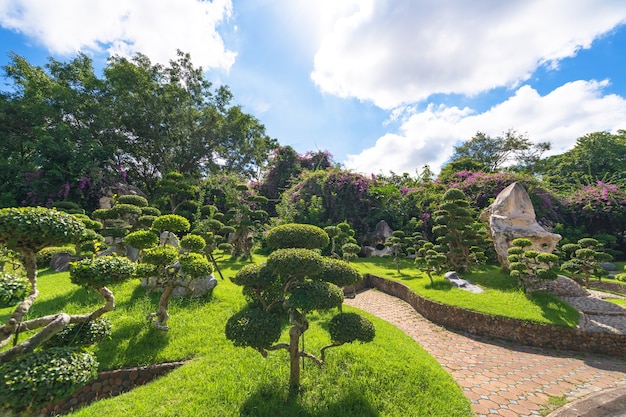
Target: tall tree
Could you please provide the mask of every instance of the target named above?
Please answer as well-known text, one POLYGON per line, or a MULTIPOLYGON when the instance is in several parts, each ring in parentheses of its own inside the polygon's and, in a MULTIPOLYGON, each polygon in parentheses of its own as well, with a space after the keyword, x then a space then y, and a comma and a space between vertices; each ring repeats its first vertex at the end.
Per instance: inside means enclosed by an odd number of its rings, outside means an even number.
POLYGON ((550 144, 546 142, 533 143, 526 136, 515 131, 511 129, 496 137, 492 137, 482 132, 477 132, 475 136, 468 141, 454 148, 453 161, 465 158, 481 164, 483 170, 490 172, 495 172, 502 169, 509 164, 514 164, 522 167, 527 166, 531 166, 536 163, 544 152, 550 149, 550 144))
POLYGON ((587 134, 577 139, 576 144, 572 149, 562 154, 553 156, 543 161, 538 172, 553 185, 564 190, 580 189, 580 185, 593 185, 600 181, 621 186, 626 186, 626 130, 620 130, 614 134, 607 132, 596 132, 587 134))

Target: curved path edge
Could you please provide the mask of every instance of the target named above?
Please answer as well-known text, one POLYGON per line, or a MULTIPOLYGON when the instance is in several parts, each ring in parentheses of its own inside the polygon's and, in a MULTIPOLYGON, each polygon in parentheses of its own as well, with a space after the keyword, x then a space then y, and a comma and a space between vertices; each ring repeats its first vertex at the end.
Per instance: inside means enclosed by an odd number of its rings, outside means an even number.
MULTIPOLYGON (((608 397, 589 395, 617 387, 626 387, 626 358, 619 357, 534 347, 501 339, 482 336, 463 331, 452 330, 429 320, 410 304, 393 294, 387 294, 385 286, 376 290, 367 290, 372 286, 370 278, 359 290, 352 299, 346 297, 345 304, 358 308, 389 322, 405 332, 438 361, 457 383, 471 403, 475 416, 482 417, 504 416, 519 417, 545 415, 549 410, 550 397, 561 397, 575 405, 575 400, 595 398, 606 405, 615 400, 608 397)), ((595 417, 603 414, 578 414, 587 417, 595 417)))

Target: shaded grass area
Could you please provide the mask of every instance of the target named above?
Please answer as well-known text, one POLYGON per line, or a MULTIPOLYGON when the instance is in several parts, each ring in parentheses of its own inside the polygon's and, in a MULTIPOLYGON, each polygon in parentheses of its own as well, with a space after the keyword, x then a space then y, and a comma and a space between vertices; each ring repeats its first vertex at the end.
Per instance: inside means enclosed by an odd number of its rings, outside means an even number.
POLYGON ((419 295, 430 300, 491 315, 506 317, 539 323, 546 323, 564 327, 574 327, 578 324, 579 315, 578 311, 569 305, 551 294, 544 292, 536 292, 531 298, 527 298, 522 289, 509 275, 498 266, 490 265, 484 266, 470 274, 466 274, 462 276, 484 289, 483 293, 476 294, 453 287, 442 275, 434 275, 432 285, 427 275, 416 269, 411 259, 404 259, 399 274, 391 261, 384 258, 359 258, 351 263, 363 274, 367 273, 402 282, 419 295))
MULTIPOLYGON (((146 294, 136 279, 111 288, 116 298, 116 309, 106 315, 113 323, 113 336, 92 348, 100 363, 101 370, 182 360, 190 360, 187 364, 165 376, 120 396, 97 402, 72 414, 78 416, 124 415, 132 416, 303 416, 307 417, 340 416, 471 416, 471 406, 459 387, 437 362, 412 339, 390 324, 366 314, 375 323, 377 334, 373 342, 366 344, 349 344, 328 351, 326 364, 321 368, 307 361, 302 374, 302 389, 298 396, 288 396, 288 359, 285 351, 271 352, 267 359, 251 348, 237 348, 224 337, 224 327, 227 319, 246 304, 240 289, 227 279, 221 280, 211 295, 200 299, 174 298, 169 309, 171 330, 167 333, 156 330, 146 320, 146 315, 156 309, 159 293, 146 294)), ((33 307, 30 317, 57 312, 80 313, 94 310, 103 300, 93 291, 74 286, 69 280, 69 273, 51 273, 46 271, 39 274, 40 297, 33 307)), ((306 334, 306 350, 318 355, 320 348, 330 342, 325 326, 337 310, 311 314, 311 328, 306 334)), ((224 261, 221 266, 226 277, 232 276, 244 264, 224 261)), ((0 322, 4 322, 12 312, 12 308, 0 309, 0 322)), ((345 305, 343 311, 357 311, 345 305)), ((285 332, 280 341, 287 341, 288 337, 285 332)))

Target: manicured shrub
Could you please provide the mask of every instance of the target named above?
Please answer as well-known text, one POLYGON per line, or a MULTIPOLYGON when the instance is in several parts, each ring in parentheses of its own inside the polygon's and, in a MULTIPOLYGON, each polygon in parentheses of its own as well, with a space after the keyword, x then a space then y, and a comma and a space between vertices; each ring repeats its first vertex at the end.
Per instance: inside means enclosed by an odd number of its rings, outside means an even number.
POLYGON ((329 245, 330 241, 327 233, 322 229, 313 225, 301 224, 285 224, 275 227, 269 231, 266 237, 266 241, 269 248, 273 249, 284 248, 295 248, 322 249, 329 245))
POLYGON ((270 348, 280 337, 282 329, 282 325, 279 316, 262 310, 253 308, 241 311, 230 317, 226 324, 225 331, 226 338, 232 341, 234 345, 244 347, 248 346, 258 350, 270 348))
POLYGON ((129 259, 125 257, 111 256, 104 256, 93 258, 86 258, 72 264, 70 268, 70 278, 73 284, 84 286, 88 286, 96 288, 104 287, 109 285, 122 282, 130 278, 135 272, 136 265, 129 259))
POLYGON ((0 404, 3 408, 15 411, 20 411, 33 408, 54 400, 63 398, 69 395, 76 389, 97 376, 98 363, 91 354, 67 348, 52 348, 27 354, 0 366, 0 404))
POLYGON ((143 257, 143 262, 150 264, 164 267, 172 264, 177 261, 178 255, 178 250, 171 246, 159 246, 146 250, 143 257))
POLYGON ((174 233, 180 233, 187 232, 190 228, 190 223, 186 218, 179 215, 173 214, 167 214, 158 217, 153 221, 152 227, 160 232, 168 231, 174 233))
POLYGON ((8 208, 0 209, 0 243, 11 249, 27 248, 36 252, 47 246, 57 246, 61 244, 73 242, 78 239, 85 228, 82 222, 69 214, 40 207, 24 207, 20 208, 8 208))
POLYGON ((364 343, 372 341, 375 336, 375 328, 370 321, 356 313, 341 313, 333 317, 333 318, 329 324, 329 331, 332 341, 339 344, 348 343, 355 341, 359 341, 364 343))
POLYGON ((296 287, 290 292, 286 305, 290 307, 301 309, 307 311, 328 309, 341 306, 343 299, 343 293, 342 289, 332 283, 321 281, 314 281, 312 282, 306 282, 296 287))
POLYGON ((123 238, 123 242, 124 244, 141 250, 151 248, 157 246, 159 242, 159 238, 156 233, 150 230, 142 229, 130 233, 123 238))
POLYGON ((145 207, 141 207, 141 211, 142 215, 151 216, 157 217, 161 215, 161 211, 158 208, 154 207, 149 206, 145 207))
POLYGON ((138 195, 128 194, 130 195, 122 195, 116 198, 116 205, 121 204, 128 204, 143 208, 148 206, 148 202, 146 198, 142 196, 138 195))
POLYGON ((0 306, 4 306, 13 304, 24 299, 30 290, 30 282, 24 277, 8 274, 0 271, 0 306))
POLYGON ((99 318, 95 320, 79 323, 70 324, 43 344, 43 348, 62 347, 88 347, 110 336, 112 331, 111 322, 105 318, 99 318))
POLYGON ((76 255, 74 247, 70 246, 53 246, 44 248, 38 251, 36 255, 36 260, 37 264, 41 267, 47 267, 50 263, 51 259, 58 253, 67 253, 72 256, 76 255))
POLYGON ((189 253, 180 255, 179 259, 180 265, 180 269, 183 274, 188 277, 194 278, 198 278, 208 276, 213 272, 213 266, 204 255, 197 253, 189 253))
POLYGON ((194 234, 188 234, 183 237, 180 242, 180 246, 184 249, 188 251, 195 252, 202 252, 206 245, 206 242, 202 236, 194 234))

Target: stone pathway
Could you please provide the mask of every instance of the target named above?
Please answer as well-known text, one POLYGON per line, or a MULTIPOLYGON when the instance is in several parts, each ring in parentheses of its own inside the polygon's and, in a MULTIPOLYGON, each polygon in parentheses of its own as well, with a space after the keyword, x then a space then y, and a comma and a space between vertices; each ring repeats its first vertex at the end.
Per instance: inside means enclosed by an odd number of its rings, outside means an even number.
POLYGON ((491 339, 448 330, 425 319, 406 302, 376 290, 367 290, 360 293, 353 299, 346 299, 345 303, 375 315, 393 324, 412 337, 440 363, 455 379, 471 402, 476 416, 538 416, 551 396, 565 396, 568 402, 594 392, 626 383, 626 359, 613 357, 528 347, 509 342, 491 339))
POLYGON ((597 291, 589 290, 591 296, 585 297, 559 297, 563 300, 582 312, 580 326, 584 329, 589 331, 615 333, 620 334, 626 333, 626 309, 619 305, 605 301, 606 298, 619 298, 624 299, 624 297, 597 291))

